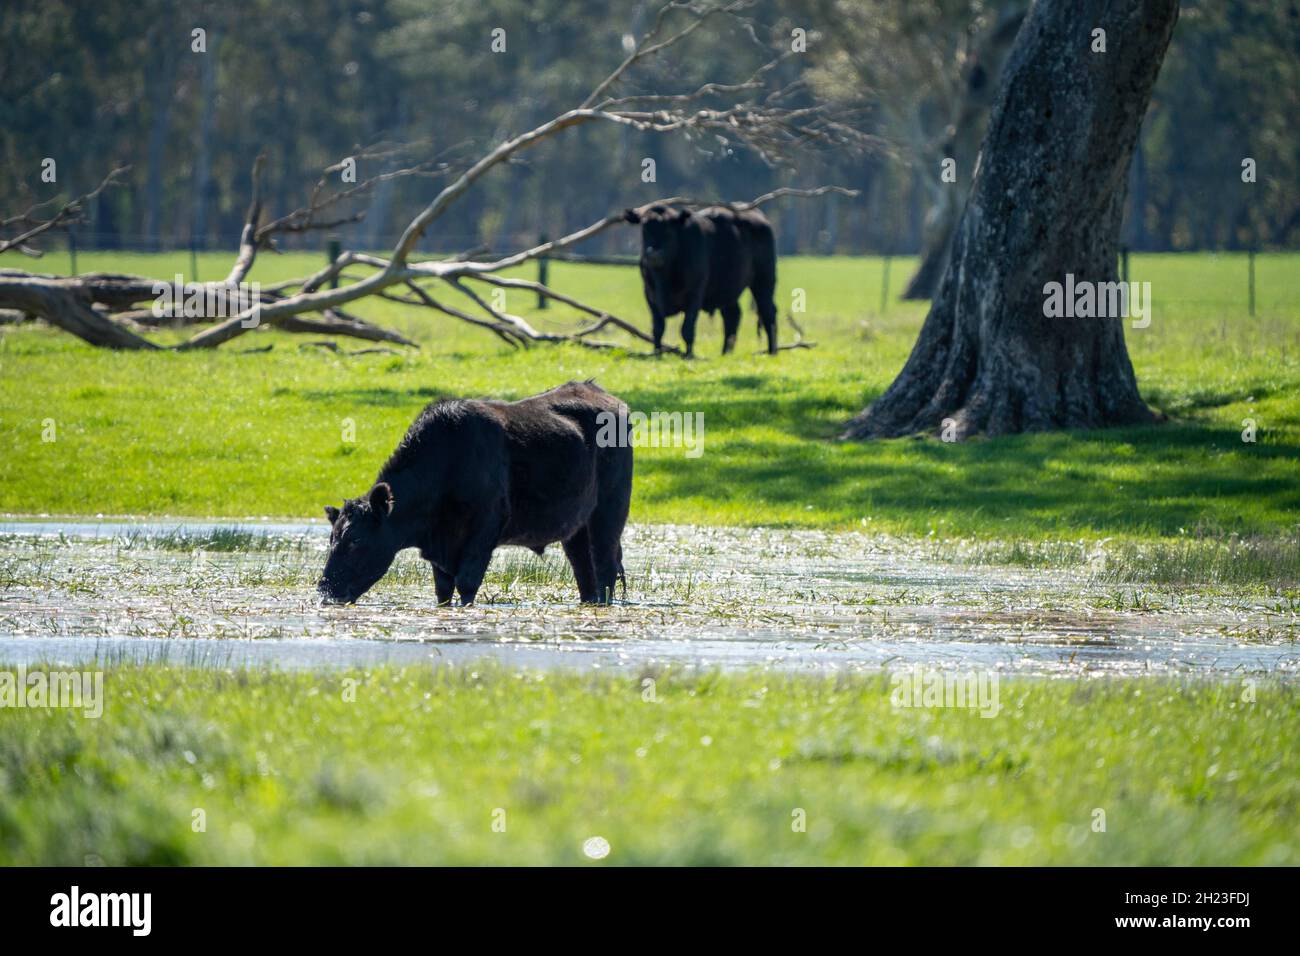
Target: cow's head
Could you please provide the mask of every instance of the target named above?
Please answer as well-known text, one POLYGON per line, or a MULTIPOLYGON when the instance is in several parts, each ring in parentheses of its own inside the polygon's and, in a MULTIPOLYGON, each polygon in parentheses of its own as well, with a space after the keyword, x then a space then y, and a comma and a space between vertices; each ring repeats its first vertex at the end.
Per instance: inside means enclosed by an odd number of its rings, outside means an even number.
POLYGON ((346 500, 342 508, 326 506, 325 511, 332 525, 330 543, 325 567, 317 588, 324 603, 353 603, 384 576, 401 547, 401 539, 392 519, 393 499, 392 490, 387 483, 379 482, 365 496, 346 500))
POLYGON ((689 210, 670 207, 662 204, 656 204, 643 211, 632 209, 625 210, 623 217, 625 221, 642 226, 642 259, 650 268, 661 268, 670 264, 676 259, 682 229, 692 216, 689 210))

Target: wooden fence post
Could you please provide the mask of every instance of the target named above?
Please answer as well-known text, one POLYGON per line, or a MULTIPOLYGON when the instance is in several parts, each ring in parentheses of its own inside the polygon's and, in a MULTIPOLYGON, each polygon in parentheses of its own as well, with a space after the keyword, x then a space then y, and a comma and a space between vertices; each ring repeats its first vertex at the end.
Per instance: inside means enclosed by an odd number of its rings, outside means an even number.
MULTIPOLYGON (((538 283, 544 286, 548 285, 549 267, 549 262, 547 257, 544 255, 539 257, 538 262, 538 283)), ((537 309, 544 310, 548 308, 549 301, 545 295, 539 292, 537 298, 537 309)), ((546 244, 549 240, 546 233, 542 233, 539 238, 539 244, 546 244)))
POLYGON ((1249 314, 1252 318, 1255 314, 1256 287, 1255 278, 1255 249, 1253 245, 1248 249, 1248 304, 1249 314))
POLYGON ((880 310, 883 315, 887 308, 891 257, 887 251, 884 256, 882 281, 881 304, 880 310))
MULTIPOLYGON (((341 254, 341 245, 338 237, 330 237, 327 242, 327 255, 329 264, 335 262, 341 254)), ((330 280, 330 288, 338 288, 338 277, 336 273, 330 280)))

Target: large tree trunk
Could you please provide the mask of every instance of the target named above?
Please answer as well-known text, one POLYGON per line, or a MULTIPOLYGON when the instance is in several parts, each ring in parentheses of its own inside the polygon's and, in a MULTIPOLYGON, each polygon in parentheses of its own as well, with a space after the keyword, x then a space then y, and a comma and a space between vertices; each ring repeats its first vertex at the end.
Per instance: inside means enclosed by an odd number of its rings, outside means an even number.
POLYGON ((950 437, 1151 422, 1156 418, 1139 396, 1120 318, 1047 318, 1044 288, 1048 282, 1115 282, 1118 239, 1129 167, 1138 133, 1178 12, 1178 0, 1038 0, 1027 16, 1007 63, 1004 85, 990 120, 968 204, 957 228, 948 269, 910 357, 886 393, 848 425, 845 438, 900 436, 940 428, 950 437), (1093 29, 1105 29, 1106 53, 1092 53, 1093 29))
POLYGON ((926 181, 933 184, 931 205, 926 215, 919 265, 902 294, 904 300, 930 299, 937 288, 947 264, 953 234, 967 197, 988 115, 1000 84, 1002 69, 1026 13, 1023 6, 1005 8, 979 42, 961 77, 961 96, 944 140, 934 155, 927 157, 926 181), (956 182, 944 183, 935 175, 943 159, 954 159, 956 166, 956 182))

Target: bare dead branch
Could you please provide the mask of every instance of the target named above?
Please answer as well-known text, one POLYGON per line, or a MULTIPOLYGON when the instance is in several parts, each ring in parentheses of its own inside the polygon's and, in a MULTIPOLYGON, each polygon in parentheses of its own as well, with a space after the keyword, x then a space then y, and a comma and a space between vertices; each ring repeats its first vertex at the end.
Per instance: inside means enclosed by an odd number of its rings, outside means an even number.
POLYGON ((33 257, 39 257, 40 253, 30 246, 30 240, 50 230, 62 228, 84 221, 82 215, 86 203, 97 197, 109 186, 120 185, 120 178, 131 168, 127 166, 114 169, 104 178, 96 188, 67 202, 48 220, 35 219, 36 212, 53 201, 47 200, 37 204, 18 216, 0 222, 0 228, 22 227, 22 231, 17 235, 7 239, 0 239, 0 255, 11 249, 17 249, 24 254, 33 257))
POLYGON ((625 59, 606 77, 597 86, 580 105, 585 109, 599 101, 603 94, 621 79, 641 60, 657 55, 686 39, 713 16, 737 12, 751 5, 750 0, 737 0, 725 5, 700 8, 686 2, 670 2, 661 7, 649 32, 640 39, 625 59), (678 10, 688 10, 694 17, 687 26, 661 41, 657 39, 663 29, 669 15, 678 10))
MULTIPOLYGON (((712 81, 684 93, 609 95, 638 64, 683 42, 714 17, 730 17, 759 42, 752 26, 741 14, 754 0, 709 4, 672 0, 660 9, 650 30, 579 106, 498 144, 454 176, 407 225, 387 258, 346 251, 312 275, 274 284, 236 314, 207 326, 174 348, 182 350, 215 347, 260 326, 357 336, 413 345, 397 333, 370 325, 343 311, 350 303, 373 296, 410 307, 429 309, 487 329, 516 348, 536 342, 568 342, 599 350, 621 347, 591 338, 601 330, 616 329, 643 343, 653 341, 634 324, 542 284, 493 274, 540 257, 556 255, 624 221, 618 211, 557 239, 480 262, 469 252, 456 257, 411 262, 417 242, 445 211, 493 168, 516 161, 520 153, 584 123, 610 123, 641 131, 667 134, 687 132, 745 146, 775 166, 801 150, 837 146, 862 149, 873 141, 819 103, 807 105, 802 83, 770 88, 770 83, 787 54, 774 57, 741 82, 712 81), (488 302, 466 282, 473 279, 501 287, 526 289, 566 305, 596 320, 573 332, 546 332, 488 302), (420 283, 443 282, 470 300, 486 319, 443 303, 420 283), (410 295, 393 294, 403 284, 410 295)), ((379 144, 357 152, 351 159, 393 165, 347 188, 330 190, 331 179, 347 161, 327 166, 302 207, 263 224, 261 181, 266 156, 258 156, 253 168, 251 200, 235 262, 223 283, 208 283, 204 289, 241 287, 261 248, 274 248, 274 236, 336 226, 359 220, 365 211, 349 211, 348 203, 369 193, 376 185, 404 176, 446 176, 453 166, 436 158, 409 163, 409 146, 379 144)), ((154 296, 152 279, 124 276, 82 276, 73 290, 52 285, 50 293, 68 313, 53 320, 91 342, 126 348, 155 347, 127 326, 152 324, 136 306, 154 296), (77 307, 58 297, 75 297, 77 307)), ((778 198, 857 194, 836 185, 811 189, 783 187, 746 203, 698 201, 674 196, 657 202, 685 206, 715 205, 746 211, 778 198)), ((38 294, 26 289, 21 303, 7 297, 0 281, 0 307, 23 308, 38 294)), ((59 280, 23 273, 11 279, 5 281, 46 286, 59 280)), ((2 248, 23 248, 21 240, 37 233, 27 230, 2 248)))
POLYGON ((733 84, 714 82, 705 83, 692 92, 677 94, 633 94, 617 98, 609 98, 598 104, 598 108, 604 110, 624 109, 634 106, 644 107, 654 104, 674 105, 681 106, 716 95, 745 92, 764 88, 764 77, 795 54, 791 51, 786 51, 758 68, 746 81, 733 84))
MULTIPOLYGON (((596 324, 572 334, 576 337, 584 337, 612 325, 642 341, 653 344, 653 338, 627 321, 532 280, 499 277, 495 275, 483 273, 471 277, 500 287, 522 289, 530 291, 570 306, 600 320, 596 324)), ((680 354, 681 350, 674 346, 664 345, 663 351, 680 354)))
POLYGON ((305 318, 301 316, 288 316, 277 323, 282 330, 290 332, 308 332, 340 335, 372 341, 390 342, 413 348, 418 348, 417 343, 394 331, 377 326, 339 310, 333 309, 325 311, 320 319, 305 318))
POLYGON ((427 307, 459 319, 473 325, 488 328, 513 347, 518 348, 527 346, 528 342, 527 338, 519 334, 512 329, 503 328, 499 323, 486 321, 452 307, 443 305, 412 281, 406 284, 414 291, 421 302, 427 307))
POLYGON ((379 144, 363 149, 325 168, 311 191, 307 204, 261 226, 257 231, 256 237, 259 243, 265 244, 276 234, 326 230, 361 221, 367 212, 363 209, 325 220, 319 217, 324 213, 348 202, 368 195, 378 184, 411 177, 438 177, 446 175, 453 167, 442 158, 464 146, 464 141, 441 151, 429 159, 378 173, 334 193, 326 193, 332 176, 343 171, 349 162, 388 162, 405 159, 423 144, 379 144))
POLYGON ((261 187, 261 173, 266 161, 266 153, 263 152, 255 159, 252 172, 253 195, 241 234, 239 251, 235 262, 225 280, 226 285, 233 286, 243 281, 253 264, 258 249, 257 224, 262 210, 261 187))

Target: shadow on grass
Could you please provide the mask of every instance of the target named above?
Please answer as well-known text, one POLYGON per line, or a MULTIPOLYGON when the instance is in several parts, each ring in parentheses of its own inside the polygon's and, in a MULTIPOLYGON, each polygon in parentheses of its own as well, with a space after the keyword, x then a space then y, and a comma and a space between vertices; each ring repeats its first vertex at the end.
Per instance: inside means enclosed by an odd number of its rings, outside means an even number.
POLYGON ((429 388, 404 389, 370 387, 332 390, 306 390, 297 394, 307 401, 327 402, 333 404, 356 404, 373 406, 412 409, 412 417, 429 402, 446 397, 454 397, 445 390, 429 388))
POLYGON ((1172 389, 1158 387, 1143 391, 1143 397, 1152 406, 1175 414, 1215 409, 1244 402, 1260 402, 1285 392, 1280 388, 1261 383, 1256 383, 1227 389, 1193 389, 1185 393, 1172 389))
MULTIPOLYGON (((686 462, 661 456, 639 460, 638 471, 652 478, 652 499, 691 499, 740 504, 752 500, 794 514, 810 505, 849 523, 868 516, 893 526, 923 533, 938 523, 959 534, 1003 526, 1008 534, 1172 534, 1206 527, 1247 532, 1268 531, 1293 522, 1300 509, 1300 446, 1276 444, 1243 445, 1237 431, 1183 424, 1147 428, 1026 435, 948 444, 932 439, 904 439, 859 443, 811 441, 773 448, 769 443, 724 435, 707 444, 703 458, 686 462)), ((805 433, 821 422, 803 422, 805 433)))
MULTIPOLYGON (((1300 445, 1276 442, 1242 443, 1239 431, 1185 420, 1150 427, 1032 434, 951 444, 928 438, 843 443, 835 440, 847 420, 877 395, 845 392, 810 390, 800 380, 732 372, 662 384, 632 383, 616 390, 635 411, 703 412, 706 424, 705 454, 691 460, 670 449, 638 453, 638 501, 656 504, 705 501, 727 511, 726 520, 746 522, 747 505, 768 524, 775 508, 787 523, 800 523, 799 514, 810 509, 848 525, 870 516, 889 528, 924 533, 940 524, 946 533, 1036 534, 1169 535, 1200 528, 1262 533, 1291 525, 1300 511, 1300 445)), ((370 387, 333 391, 304 391, 306 399, 409 409, 412 415, 442 390, 370 387)))
MULTIPOLYGON (((707 429, 716 434, 756 426, 774 429, 795 438, 828 441, 837 437, 856 410, 846 411, 842 401, 831 395, 810 390, 799 385, 761 377, 732 375, 717 379, 686 383, 678 387, 635 385, 619 392, 632 410, 645 412, 662 411, 703 412, 707 429)), ((872 392, 863 399, 864 405, 874 401, 878 393, 872 392)))

